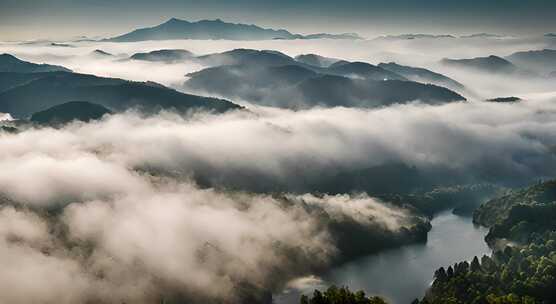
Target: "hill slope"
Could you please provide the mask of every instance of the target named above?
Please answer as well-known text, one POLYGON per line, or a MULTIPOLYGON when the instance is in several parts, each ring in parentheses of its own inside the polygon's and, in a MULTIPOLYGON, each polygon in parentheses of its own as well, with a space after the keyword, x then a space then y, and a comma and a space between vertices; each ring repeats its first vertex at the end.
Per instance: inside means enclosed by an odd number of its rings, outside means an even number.
POLYGON ((296 109, 320 106, 374 107, 417 100, 432 104, 461 100, 465 100, 462 96, 445 88, 408 81, 394 80, 381 80, 392 75, 396 78, 402 78, 393 73, 371 65, 361 63, 354 66, 350 65, 327 69, 296 65, 272 66, 248 65, 218 66, 189 74, 190 79, 183 85, 186 89, 198 92, 214 94, 228 98, 238 98, 262 105, 296 109), (345 76, 357 76, 352 78, 345 76))
POLYGON ((547 74, 555 70, 556 70, 556 50, 546 49, 541 50, 537 50, 520 52, 513 53, 505 58, 518 66, 535 71, 545 74, 547 74))
POLYGON ((130 59, 135 60, 158 62, 172 63, 194 58, 194 54, 186 50, 176 49, 165 49, 163 50, 157 50, 146 53, 136 53, 131 56, 130 59))
POLYGON ((14 56, 9 54, 0 54, 0 72, 8 72, 29 73, 46 72, 59 71, 72 72, 69 69, 59 66, 44 64, 37 64, 20 60, 14 56))
POLYGON ((53 126, 62 125, 77 120, 87 122, 99 119, 103 116, 112 112, 106 108, 100 105, 82 101, 73 101, 51 107, 51 108, 33 114, 30 120, 35 123, 43 125, 49 125, 53 126))
POLYGON ((91 75, 63 72, 52 72, 50 73, 43 73, 37 78, 4 91, 0 95, 0 112, 11 113, 13 117, 22 118, 27 117, 36 112, 44 110, 53 106, 76 100, 85 100, 99 104, 113 111, 124 111, 130 108, 139 108, 147 112, 163 109, 175 109, 181 111, 197 109, 220 112, 241 108, 228 101, 186 94, 158 85, 149 83, 133 82, 120 79, 98 77, 91 75))
POLYGON ((462 84, 448 77, 438 73, 431 71, 427 69, 407 66, 400 65, 393 62, 388 63, 380 63, 378 66, 386 70, 396 73, 405 77, 410 80, 418 82, 436 84, 434 85, 444 86, 449 88, 453 90, 464 90, 465 88, 462 84))
POLYGON ((447 66, 462 68, 479 70, 484 72, 497 73, 514 73, 518 71, 518 68, 513 64, 507 60, 497 56, 491 56, 487 57, 479 57, 468 59, 444 59, 440 62, 447 66))
POLYGON ((154 27, 138 29, 123 35, 108 39, 106 41, 117 42, 128 42, 150 40, 192 39, 197 39, 201 40, 210 39, 243 40, 265 40, 281 38, 284 39, 293 39, 297 36, 285 30, 281 30, 267 29, 252 25, 228 23, 221 20, 203 20, 196 22, 192 22, 173 18, 164 23, 154 27))

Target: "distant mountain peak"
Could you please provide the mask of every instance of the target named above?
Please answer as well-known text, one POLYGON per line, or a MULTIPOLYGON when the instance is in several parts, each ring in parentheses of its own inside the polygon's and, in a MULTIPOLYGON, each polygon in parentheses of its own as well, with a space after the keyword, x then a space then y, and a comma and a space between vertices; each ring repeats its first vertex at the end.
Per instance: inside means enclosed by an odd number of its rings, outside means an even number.
POLYGON ((508 97, 500 97, 488 99, 486 101, 490 102, 505 103, 513 103, 517 102, 522 101, 522 99, 518 97, 512 96, 508 97))
POLYGON ((194 54, 186 50, 180 49, 164 49, 160 50, 156 50, 146 53, 135 53, 129 58, 133 60, 138 60, 160 62, 165 62, 169 63, 182 61, 193 58, 194 54))
POLYGON ((107 52, 100 49, 97 49, 93 51, 92 54, 96 55, 107 56, 113 56, 113 54, 107 52))
POLYGON ((446 76, 432 71, 427 69, 409 66, 400 65, 394 62, 387 63, 380 63, 378 66, 385 69, 403 76, 413 81, 424 83, 430 83, 436 85, 443 86, 455 90, 463 91, 465 89, 464 85, 455 80, 450 78, 446 76))
POLYGON ((446 58, 441 61, 442 64, 456 67, 477 69, 489 72, 502 73, 513 73, 518 71, 518 68, 514 64, 507 60, 498 56, 492 55, 486 57, 479 57, 467 59, 448 59, 446 58))
POLYGON ((226 22, 220 19, 208 20, 206 19, 192 22, 176 18, 172 18, 167 21, 156 26, 137 29, 131 32, 115 37, 103 40, 114 42, 128 42, 152 40, 196 39, 201 40, 261 40, 284 39, 363 39, 355 33, 333 34, 324 33, 307 35, 294 34, 284 29, 277 29, 265 28, 251 24, 234 23, 226 22))
POLYGON ((542 74, 548 74, 553 71, 556 67, 556 49, 545 49, 539 50, 528 50, 516 52, 506 57, 506 59, 520 67, 532 71, 542 74))
POLYGON ((375 39, 376 40, 403 40, 424 39, 440 39, 445 38, 452 39, 456 38, 455 36, 447 34, 442 34, 438 35, 432 34, 403 34, 399 35, 391 35, 381 36, 375 39))
POLYGON ((460 38, 503 38, 507 36, 505 36, 496 34, 486 33, 474 33, 476 34, 464 35, 460 36, 460 38))

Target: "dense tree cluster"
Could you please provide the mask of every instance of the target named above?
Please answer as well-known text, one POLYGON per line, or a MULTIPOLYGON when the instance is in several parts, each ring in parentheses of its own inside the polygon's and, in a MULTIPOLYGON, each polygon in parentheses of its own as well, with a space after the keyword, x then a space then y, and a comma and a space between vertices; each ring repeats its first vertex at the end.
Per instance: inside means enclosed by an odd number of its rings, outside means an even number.
POLYGON ((490 244, 494 246, 497 240, 503 240, 515 242, 522 244, 528 244, 539 238, 538 234, 541 234, 547 231, 551 231, 556 230, 556 203, 549 204, 527 205, 517 205, 513 207, 506 218, 492 227, 486 237, 486 241, 490 244))
POLYGON ((300 300, 300 304, 387 304, 382 298, 378 297, 367 297, 363 291, 352 292, 346 287, 342 287, 330 286, 326 291, 322 292, 316 289, 311 297, 303 295, 300 300))
POLYGON ((436 187, 431 190, 425 191, 415 191, 409 194, 383 194, 375 195, 386 201, 408 208, 414 208, 416 212, 419 212, 431 217, 435 214, 442 211, 452 209, 455 214, 464 215, 471 215, 477 207, 488 199, 502 195, 506 189, 493 184, 485 183, 476 184, 436 187))
POLYGON ((485 226, 490 227, 508 217, 510 210, 517 205, 534 205, 550 203, 556 201, 556 179, 544 182, 540 182, 527 188, 513 191, 492 200, 476 209, 473 215, 473 221, 478 224, 485 226))
POLYGON ((471 263, 461 262, 447 268, 440 268, 435 273, 435 280, 426 297, 420 303, 426 304, 447 303, 486 303, 490 304, 503 303, 556 303, 556 290, 552 287, 556 286, 556 232, 547 232, 529 245, 521 247, 507 247, 503 250, 495 251, 491 257, 484 255, 480 261, 476 256, 471 263))

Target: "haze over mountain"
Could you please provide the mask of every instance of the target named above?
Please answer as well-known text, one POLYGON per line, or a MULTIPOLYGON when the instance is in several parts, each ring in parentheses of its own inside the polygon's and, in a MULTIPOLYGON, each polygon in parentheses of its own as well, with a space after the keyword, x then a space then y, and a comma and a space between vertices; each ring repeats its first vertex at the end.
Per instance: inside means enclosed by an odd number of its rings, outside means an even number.
POLYGON ((442 59, 441 63, 446 66, 462 68, 467 69, 473 69, 485 72, 502 74, 510 74, 515 73, 519 70, 514 64, 507 60, 497 56, 492 55, 487 57, 479 57, 468 59, 442 59))
POLYGON ((98 120, 107 114, 111 114, 113 112, 102 106, 97 104, 81 101, 73 101, 54 106, 45 110, 34 113, 30 119, 31 122, 42 125, 57 126, 62 126, 73 121, 89 122, 93 120, 98 120))
POLYGON ((410 80, 418 82, 436 84, 434 85, 443 86, 460 92, 465 89, 464 85, 455 80, 448 77, 444 75, 422 68, 413 67, 400 65, 393 62, 388 63, 380 63, 378 66, 382 68, 393 72, 403 76, 410 80))
POLYGON ((502 38, 506 37, 503 35, 489 33, 475 33, 477 34, 463 35, 458 38, 495 38, 493 39, 502 38))
POLYGON ((286 30, 282 29, 277 30, 264 28, 254 25, 250 25, 238 23, 231 23, 225 22, 219 19, 213 20, 203 20, 194 22, 173 18, 166 22, 153 27, 138 29, 126 34, 104 40, 114 42, 127 42, 153 40, 192 39, 205 40, 217 40, 221 39, 232 40, 260 40, 283 39, 362 39, 356 34, 351 33, 341 34, 330 34, 324 33, 308 35, 293 34, 286 30))
POLYGON ((316 54, 302 54, 304 55, 299 55, 294 58, 298 62, 319 67, 326 68, 339 61, 341 61, 340 59, 324 57, 316 54))
POLYGON ((297 62, 292 58, 283 53, 277 51, 267 50, 239 49, 234 49, 226 52, 210 54, 197 57, 197 60, 204 65, 211 66, 234 65, 270 66, 297 64, 297 62))
MULTIPOLYGON (((186 94, 170 89, 158 84, 146 82, 135 82, 114 78, 106 78, 63 71, 61 72, 22 73, 4 72, 0 73, 0 112, 9 113, 18 118, 25 118, 36 112, 45 110, 53 106, 76 100, 84 100, 102 105, 113 111, 124 111, 135 107, 148 112, 156 111, 162 109, 172 109, 183 111, 203 109, 211 111, 222 112, 240 107, 228 101, 186 94)), ((21 65, 26 70, 36 71, 37 65, 30 63, 16 60, 18 69, 21 65)), ((3 57, 12 60, 13 56, 3 57)))
POLYGON ((356 33, 349 33, 335 34, 323 33, 319 33, 317 34, 313 34, 303 35, 302 34, 301 39, 330 39, 351 40, 358 40, 365 39, 356 33))
POLYGON ((424 39, 455 39, 456 37, 452 35, 444 34, 440 35, 428 34, 401 34, 399 35, 391 35, 381 36, 374 39, 377 40, 405 40, 424 39))
POLYGON ((320 106, 375 107, 418 100, 427 103, 440 103, 461 100, 466 100, 462 96, 445 88, 408 81, 402 76, 379 67, 360 62, 341 62, 325 68, 297 63, 290 58, 282 54, 278 55, 271 53, 269 57, 264 57, 267 66, 258 64, 261 60, 260 53, 255 51, 252 63, 248 58, 241 57, 243 64, 212 67, 186 75, 191 78, 185 82, 184 87, 188 90, 195 92, 214 94, 228 98, 238 98, 258 104, 296 109, 320 106), (276 60, 267 60, 271 58, 276 60))
POLYGON ((69 69, 59 66, 44 64, 37 64, 23 61, 9 54, 0 54, 0 72, 32 73, 45 72, 59 71, 72 72, 69 69))
POLYGON ((385 80, 407 80, 406 78, 396 73, 368 63, 364 62, 349 62, 341 61, 330 65, 326 70, 322 71, 327 74, 331 74, 343 76, 353 78, 360 78, 380 81, 385 80))
POLYGON ((146 53, 137 53, 130 56, 130 59, 135 60, 139 60, 157 62, 162 62, 169 63, 178 62, 194 58, 195 56, 194 54, 186 50, 176 49, 165 49, 163 50, 157 50, 146 53))
POLYGON ((552 49, 545 49, 541 50, 536 50, 517 52, 510 55, 504 58, 510 61, 516 65, 524 68, 544 74, 547 74, 555 70, 556 70, 556 50, 552 49))

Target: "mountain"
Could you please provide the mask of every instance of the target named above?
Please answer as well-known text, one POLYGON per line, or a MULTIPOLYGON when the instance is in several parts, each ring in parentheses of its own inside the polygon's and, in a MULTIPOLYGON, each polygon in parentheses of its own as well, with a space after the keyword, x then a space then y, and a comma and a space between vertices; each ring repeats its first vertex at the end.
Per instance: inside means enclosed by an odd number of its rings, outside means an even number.
POLYGON ((29 73, 46 72, 59 71, 72 72, 69 69, 59 66, 44 64, 37 64, 23 61, 10 54, 0 54, 0 72, 8 72, 29 73))
POLYGON ((23 78, 21 83, 0 93, 0 112, 8 113, 17 118, 27 117, 34 113, 47 109, 53 106, 76 100, 84 100, 101 105, 113 111, 124 111, 131 108, 138 108, 144 111, 151 112, 163 109, 174 109, 182 112, 197 109, 219 112, 241 108, 228 101, 186 94, 153 83, 133 82, 120 79, 99 77, 91 75, 63 72, 38 73, 38 77, 30 79, 23 78))
POLYGON ((301 63, 318 67, 326 68, 331 66, 333 64, 340 61, 340 59, 331 58, 325 57, 315 54, 302 54, 304 55, 299 55, 294 58, 296 61, 301 63))
POLYGON ((188 74, 189 79, 183 86, 188 90, 197 91, 202 93, 215 94, 229 98, 238 98, 249 101, 261 103, 265 100, 270 99, 278 89, 295 85, 302 81, 318 75, 317 73, 309 69, 296 65, 273 66, 249 65, 224 65, 205 69, 197 72, 188 74))
POLYGON ((509 74, 518 72, 518 68, 513 64, 507 60, 503 58, 496 56, 492 55, 488 57, 480 57, 468 59, 444 59, 440 62, 447 66, 460 68, 480 70, 480 71, 492 73, 509 73, 509 74))
POLYGON ((94 56, 101 57, 113 57, 114 55, 105 51, 98 49, 97 49, 90 53, 94 56))
POLYGON ((506 36, 496 34, 484 33, 477 33, 475 34, 465 35, 458 37, 461 38, 465 39, 474 38, 503 38, 506 36))
POLYGON ((0 93, 2 92, 23 84, 43 77, 50 72, 36 73, 22 73, 4 72, 0 72, 0 93))
POLYGON ((62 43, 57 43, 53 42, 49 44, 49 46, 58 47, 75 48, 75 46, 70 44, 62 43))
POLYGON ((299 57, 303 60, 309 58, 313 58, 313 64, 317 60, 330 61, 337 61, 327 67, 324 67, 299 61, 287 55, 277 51, 267 50, 239 49, 201 56, 197 57, 197 61, 202 64, 208 66, 240 65, 253 66, 271 66, 298 65, 303 67, 320 73, 337 75, 349 77, 357 77, 378 80, 390 79, 407 80, 402 76, 397 74, 367 63, 361 62, 351 62, 326 58, 311 54, 307 57, 299 57))
POLYGON ((236 65, 234 66, 221 66, 209 68, 187 75, 190 79, 185 82, 184 87, 188 90, 222 96, 229 98, 238 98, 251 102, 262 105, 296 109, 318 106, 375 107, 418 100, 428 103, 441 103, 465 99, 453 91, 437 86, 420 84, 415 82, 395 80, 384 81, 379 69, 375 69, 372 65, 362 65, 363 68, 342 70, 328 69, 313 69, 308 66, 290 65, 278 66, 236 65), (345 71, 358 72, 360 76, 354 78, 338 75, 345 71))
POLYGON ((138 29, 123 35, 103 40, 113 42, 131 42, 151 40, 193 39, 202 40, 261 40, 284 39, 363 39, 355 33, 333 34, 323 33, 307 35, 294 34, 284 29, 279 30, 263 28, 255 25, 251 25, 225 22, 219 19, 213 20, 204 20, 193 22, 172 18, 166 22, 153 27, 138 29))
POLYGON ((476 210, 473 217, 473 221, 478 224, 485 226, 490 227, 499 222, 509 215, 510 210, 515 206, 520 205, 528 205, 547 204, 556 201, 556 180, 553 180, 544 182, 522 189, 513 191, 503 196, 496 198, 481 206, 476 210))
POLYGON ((536 71, 543 74, 547 74, 555 70, 556 70, 556 50, 548 49, 541 50, 535 50, 519 52, 514 53, 504 58, 520 67, 531 70, 536 71))
POLYGON ((185 50, 177 49, 164 49, 162 50, 157 50, 146 53, 137 53, 132 55, 129 59, 136 60, 158 62, 171 63, 178 62, 194 58, 196 56, 189 51, 185 50))
POLYGON ((265 50, 241 49, 233 49, 235 50, 201 56, 197 57, 197 60, 202 64, 208 66, 235 65, 271 66, 294 64, 297 62, 292 58, 284 54, 277 51, 265 50))
POLYGON ((182 112, 192 110, 204 110, 218 112, 242 108, 228 101, 217 99, 185 94, 152 82, 135 82, 114 78, 107 78, 62 71, 44 72, 32 72, 37 65, 16 59, 10 55, 1 55, 1 59, 7 59, 16 63, 20 70, 26 70, 31 72, 0 72, 0 113, 9 113, 16 118, 23 118, 28 117, 35 113, 63 103, 79 100, 84 100, 101 105, 112 111, 124 111, 131 108, 136 108, 148 112, 157 111, 161 109, 174 109, 182 112))
POLYGON ((400 35, 388 35, 375 38, 375 40, 404 40, 425 39, 440 39, 445 38, 452 39, 457 37, 450 35, 443 35, 421 34, 402 34, 400 35))
POLYGON ((355 33, 332 34, 325 33, 320 33, 316 34, 311 34, 303 36, 302 39, 336 39, 343 40, 341 39, 348 40, 362 40, 363 38, 357 34, 355 33))
POLYGON ((556 38, 556 33, 548 33, 544 35, 546 36, 544 37, 551 38, 556 38))
POLYGON ((512 97, 501 97, 489 99, 485 100, 489 102, 506 103, 512 103, 521 101, 522 99, 518 97, 510 96, 512 97))
POLYGON ((336 62, 329 67, 326 71, 327 74, 331 74, 353 78, 362 78, 374 80, 407 80, 406 78, 394 72, 389 71, 377 66, 362 62, 336 62))
POLYGON ((422 68, 413 67, 400 65, 393 62, 388 63, 380 63, 378 66, 384 69, 401 75, 410 80, 423 83, 429 83, 449 88, 453 90, 461 91, 466 88, 460 83, 448 77, 438 73, 422 68))
POLYGON ((111 114, 113 112, 102 106, 97 104, 81 101, 73 101, 54 106, 45 110, 33 114, 30 119, 32 123, 43 125, 58 126, 66 124, 76 120, 79 121, 88 122, 92 120, 98 120, 107 114, 111 114))
POLYGON ((219 19, 213 20, 203 20, 196 22, 190 22, 183 20, 173 18, 164 23, 154 27, 138 29, 123 35, 108 39, 105 41, 118 42, 127 42, 151 40, 191 39, 208 40, 224 39, 227 40, 267 40, 279 38, 284 39, 294 39, 299 37, 285 30, 281 30, 267 29, 252 25, 228 23, 219 19))
POLYGON ((349 77, 355 77, 378 80, 392 79, 403 80, 407 80, 405 77, 379 67, 363 62, 351 62, 328 58, 312 54, 299 56, 295 59, 281 52, 269 50, 235 49, 234 50, 201 56, 197 57, 197 61, 203 65, 212 67, 229 65, 258 67, 269 66, 275 66, 296 65, 324 74, 330 74, 349 77), (334 61, 334 63, 328 64, 334 61))
POLYGON ((304 81, 297 85, 295 89, 303 98, 306 104, 313 105, 335 106, 358 107, 370 108, 375 107, 386 106, 398 103, 405 103, 418 100, 430 104, 440 104, 455 101, 466 100, 461 95, 442 87, 408 81, 394 80, 379 81, 367 79, 353 79, 345 77, 328 75, 309 79, 304 81))

